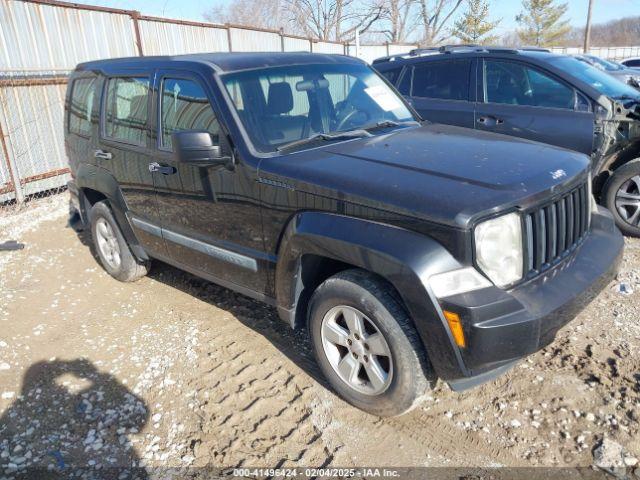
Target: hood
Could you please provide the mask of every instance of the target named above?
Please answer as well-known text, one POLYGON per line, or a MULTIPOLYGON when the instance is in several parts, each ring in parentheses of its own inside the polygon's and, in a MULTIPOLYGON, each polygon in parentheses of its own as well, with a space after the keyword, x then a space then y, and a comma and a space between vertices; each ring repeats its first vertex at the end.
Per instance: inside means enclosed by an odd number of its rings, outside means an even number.
POLYGON ((295 189, 411 216, 464 228, 478 216, 515 206, 523 206, 576 181, 577 177, 585 177, 590 160, 585 155, 517 138, 446 125, 427 124, 420 127, 399 129, 390 133, 348 141, 271 159, 264 165, 279 177, 286 177, 295 189))

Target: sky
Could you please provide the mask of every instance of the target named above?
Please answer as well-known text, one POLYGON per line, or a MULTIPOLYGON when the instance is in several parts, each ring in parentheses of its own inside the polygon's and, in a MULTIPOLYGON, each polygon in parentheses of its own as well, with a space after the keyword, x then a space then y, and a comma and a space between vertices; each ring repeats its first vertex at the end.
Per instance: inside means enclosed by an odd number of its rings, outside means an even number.
MULTIPOLYGON (((223 5, 231 0, 74 0, 75 3, 82 3, 134 10, 138 10, 143 14, 200 21, 204 20, 203 13, 215 5, 223 5)), ((594 0, 593 15, 592 19, 593 24, 635 15, 640 15, 640 0, 594 0)), ((502 33, 512 30, 516 27, 515 17, 521 10, 521 0, 491 0, 491 16, 495 19, 502 19, 497 32, 502 33)), ((567 17, 573 26, 583 26, 586 20, 588 0, 566 0, 569 6, 567 17)))

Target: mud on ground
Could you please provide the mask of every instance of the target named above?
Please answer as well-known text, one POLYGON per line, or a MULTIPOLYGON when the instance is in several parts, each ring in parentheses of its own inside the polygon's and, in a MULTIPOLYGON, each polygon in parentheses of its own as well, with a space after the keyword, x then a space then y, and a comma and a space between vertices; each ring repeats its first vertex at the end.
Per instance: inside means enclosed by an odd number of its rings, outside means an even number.
POLYGON ((584 312, 560 332, 555 342, 495 381, 474 390, 457 394, 440 383, 422 407, 398 419, 378 419, 350 407, 327 388, 312 358, 304 333, 290 331, 278 318, 274 309, 158 262, 148 277, 134 284, 121 284, 104 273, 88 248, 89 233, 78 234, 67 226, 67 196, 59 195, 39 202, 18 215, 0 218, 0 241, 15 239, 25 243, 25 250, 0 253, 0 474, 19 471, 28 465, 64 471, 74 465, 164 467, 197 466, 517 466, 588 466, 593 464, 593 449, 605 437, 623 446, 631 469, 640 453, 640 240, 627 240, 621 275, 584 312))

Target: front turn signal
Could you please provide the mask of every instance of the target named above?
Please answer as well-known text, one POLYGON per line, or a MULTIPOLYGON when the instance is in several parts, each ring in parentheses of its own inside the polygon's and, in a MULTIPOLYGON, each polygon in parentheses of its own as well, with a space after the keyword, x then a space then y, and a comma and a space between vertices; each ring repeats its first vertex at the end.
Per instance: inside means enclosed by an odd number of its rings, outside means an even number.
POLYGON ((455 342, 459 347, 464 348, 466 347, 466 342, 461 321, 459 316, 457 313, 445 310, 443 312, 453 336, 455 342))

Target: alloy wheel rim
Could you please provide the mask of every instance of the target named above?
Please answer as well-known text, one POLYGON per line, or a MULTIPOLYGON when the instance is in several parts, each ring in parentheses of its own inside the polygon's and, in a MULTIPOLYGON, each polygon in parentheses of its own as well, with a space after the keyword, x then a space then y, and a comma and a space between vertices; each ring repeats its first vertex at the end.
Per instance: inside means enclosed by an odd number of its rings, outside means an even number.
POLYGON ((110 224, 105 219, 101 218, 96 221, 96 231, 97 243, 101 256, 110 267, 114 269, 118 269, 121 263, 121 257, 119 244, 116 236, 110 224))
POLYGON ((322 319, 321 332, 322 343, 325 355, 331 366, 342 381, 358 392, 369 395, 378 395, 384 392, 390 385, 393 375, 393 363, 390 349, 386 340, 378 328, 368 317, 358 310, 350 306, 340 305, 329 310, 322 319))
POLYGON ((619 214, 625 222, 635 227, 637 227, 640 223, 640 175, 636 175, 624 182, 620 187, 616 193, 616 208, 619 214))

